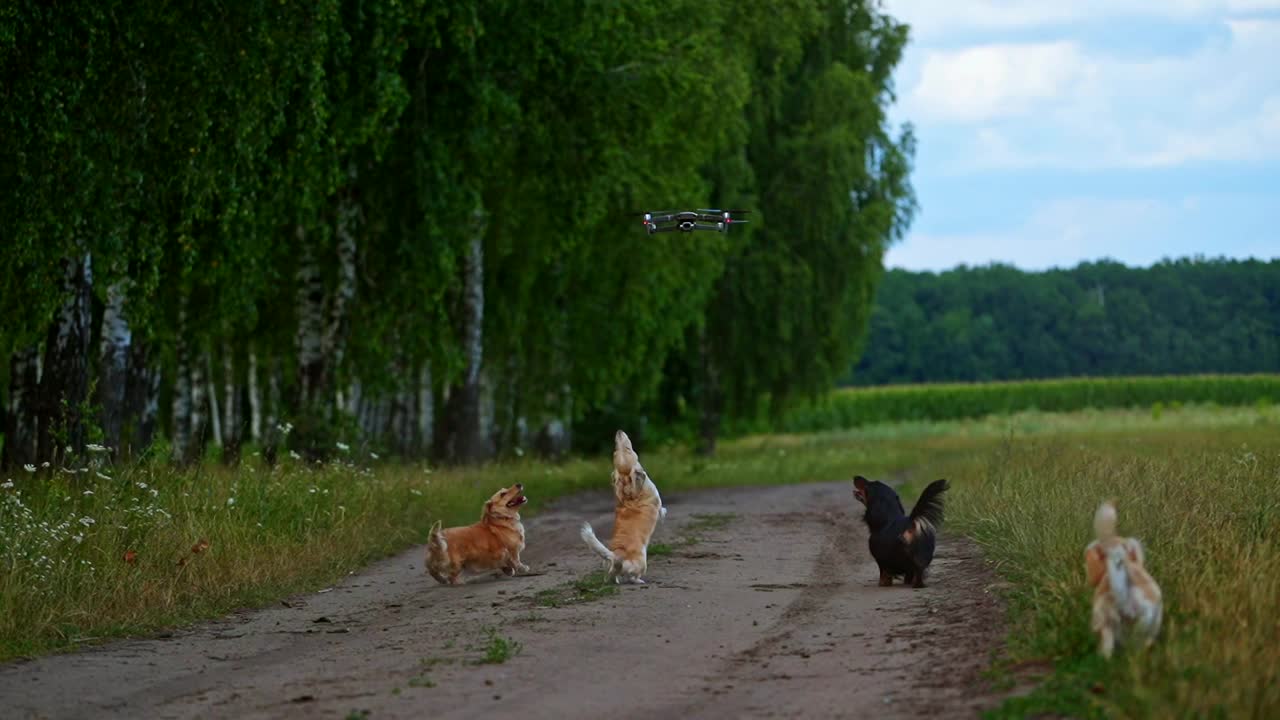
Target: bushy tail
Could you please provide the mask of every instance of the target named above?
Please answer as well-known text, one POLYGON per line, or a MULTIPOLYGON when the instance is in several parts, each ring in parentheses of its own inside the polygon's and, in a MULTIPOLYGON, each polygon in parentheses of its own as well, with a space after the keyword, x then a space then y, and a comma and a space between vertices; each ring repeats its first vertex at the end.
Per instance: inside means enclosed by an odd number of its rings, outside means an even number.
POLYGON ((1100 541, 1114 537, 1117 521, 1117 513, 1113 504, 1109 501, 1104 501, 1095 512, 1094 525, 1096 536, 1100 541))
POLYGON ((440 557, 447 556, 448 548, 446 539, 442 531, 442 521, 438 519, 432 527, 429 534, 427 552, 429 557, 433 556, 440 557))
POLYGON ((922 534, 934 531, 943 523, 944 505, 943 495, 949 488, 948 480, 940 479, 929 484, 924 490, 909 516, 916 533, 922 534))
POLYGON ((601 543, 596 536, 590 524, 584 521, 580 530, 580 535, 589 548, 608 562, 613 562, 615 558, 614 553, 601 543))

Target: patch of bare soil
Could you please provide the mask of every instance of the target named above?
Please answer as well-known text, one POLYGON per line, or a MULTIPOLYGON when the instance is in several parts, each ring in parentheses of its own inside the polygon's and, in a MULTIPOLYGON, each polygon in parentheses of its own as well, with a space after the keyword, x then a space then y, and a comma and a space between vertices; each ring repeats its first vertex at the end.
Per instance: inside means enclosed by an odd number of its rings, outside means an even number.
POLYGON ((1003 611, 991 588, 996 578, 970 542, 943 533, 927 589, 881 588, 854 500, 844 482, 664 495, 669 511, 654 540, 671 546, 671 554, 651 558, 647 585, 610 590, 579 581, 602 566, 576 536, 580 520, 591 520, 603 538, 611 531, 611 498, 604 492, 568 498, 526 522, 529 545, 524 558, 536 574, 514 578, 479 577, 460 589, 440 586, 423 572, 420 548, 375 565, 329 590, 158 638, 120 642, 78 653, 0 667, 0 697, 10 718, 457 718, 507 716, 526 718, 623 717, 973 717, 1000 699, 980 677, 1003 637, 1003 611))

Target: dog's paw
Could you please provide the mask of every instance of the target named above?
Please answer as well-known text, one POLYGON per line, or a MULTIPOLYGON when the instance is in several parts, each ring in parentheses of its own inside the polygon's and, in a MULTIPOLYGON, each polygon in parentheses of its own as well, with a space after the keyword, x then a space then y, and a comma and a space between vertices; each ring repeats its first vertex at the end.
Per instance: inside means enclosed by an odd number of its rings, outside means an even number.
POLYGON ((516 570, 521 573, 525 573, 529 572, 531 568, 526 564, 520 563, 516 565, 516 570))

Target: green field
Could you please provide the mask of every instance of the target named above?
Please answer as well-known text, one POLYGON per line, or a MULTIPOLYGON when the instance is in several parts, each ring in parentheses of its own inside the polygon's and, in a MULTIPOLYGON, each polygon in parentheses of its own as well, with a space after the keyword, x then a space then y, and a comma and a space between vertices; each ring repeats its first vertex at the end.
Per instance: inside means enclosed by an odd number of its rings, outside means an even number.
MULTIPOLYGON (((646 465, 665 491, 714 486, 790 483, 905 472, 910 482, 944 476, 954 481, 948 529, 974 536, 1010 583, 1011 634, 1008 652, 995 669, 1050 663, 1055 670, 1033 694, 1013 701, 1001 712, 1012 718, 1033 712, 1130 716, 1255 716, 1280 706, 1280 625, 1275 612, 1280 580, 1280 406, 1019 413, 975 420, 884 424, 853 431, 751 436, 727 443, 713 460, 682 450, 643 452, 646 465), (1088 593, 1083 584, 1081 549, 1090 540, 1092 510, 1103 496, 1117 500, 1123 531, 1141 537, 1148 549, 1150 567, 1165 589, 1167 630, 1155 651, 1100 662, 1088 629, 1088 593)), ((555 495, 604 485, 609 459, 600 456, 555 466, 527 461, 464 471, 433 471, 423 465, 336 463, 317 471, 287 464, 270 473, 249 462, 239 471, 176 472, 166 467, 49 475, 18 473, 0 488, 0 659, 70 649, 96 640, 146 631, 271 601, 287 593, 319 588, 369 561, 420 541, 433 518, 466 522, 497 485, 523 481, 531 497, 530 513, 555 495), (202 538, 209 548, 191 553, 202 538)))
POLYGON ((811 406, 791 412, 783 418, 778 429, 790 432, 832 430, 895 422, 953 420, 1024 411, 1067 412, 1089 409, 1128 408, 1147 408, 1158 414, 1164 409, 1189 404, 1213 404, 1226 406, 1265 405, 1280 401, 1280 375, 1260 374, 1252 375, 1205 375, 1158 377, 1075 378, 1011 382, 904 385, 843 389, 811 406))

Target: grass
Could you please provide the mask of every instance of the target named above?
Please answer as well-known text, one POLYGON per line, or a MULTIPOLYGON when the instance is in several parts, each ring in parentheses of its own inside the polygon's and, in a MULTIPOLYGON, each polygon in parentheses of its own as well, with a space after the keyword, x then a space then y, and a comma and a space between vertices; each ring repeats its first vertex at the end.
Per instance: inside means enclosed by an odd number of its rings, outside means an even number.
POLYGON ((540 591, 534 595, 534 601, 537 606, 556 608, 591 601, 619 594, 620 588, 615 582, 609 582, 606 571, 597 571, 572 581, 540 591))
POLYGON ((794 410, 781 419, 780 429, 795 431, 829 430, 904 421, 964 419, 1036 409, 1051 412, 1072 412, 1090 408, 1153 408, 1157 413, 1167 405, 1216 403, 1225 406, 1269 405, 1280 398, 1280 374, 1254 374, 1250 375, 1209 375, 1073 378, 975 383, 941 383, 849 388, 835 391, 821 402, 794 410))
POLYGON ((956 458, 934 470, 963 480, 951 494, 951 526, 974 537, 1014 587, 1009 596, 1012 624, 1006 663, 1050 661, 1054 674, 1030 696, 1008 702, 994 717, 1023 717, 1045 713, 1082 717, 1274 717, 1280 710, 1280 442, 1279 425, 1273 422, 1222 429, 1181 428, 1011 440, 969 458, 956 458), (1113 498, 1120 512, 1120 530, 1143 541, 1150 570, 1162 586, 1166 611, 1164 633, 1150 652, 1122 652, 1109 662, 1100 659, 1088 623, 1091 596, 1083 581, 1083 548, 1092 537, 1092 512, 1102 498, 1113 498))
POLYGON ((487 640, 483 647, 483 655, 477 664, 501 664, 520 653, 522 647, 520 643, 511 638, 501 636, 495 628, 486 628, 487 640))
MULTIPOLYGON (((705 460, 683 450, 639 451, 663 492, 705 487, 780 484, 916 471, 910 480, 946 476, 953 480, 947 529, 973 535, 1014 588, 1009 595, 1012 630, 1005 665, 1048 661, 1055 671, 1033 694, 1007 703, 997 718, 1052 713, 1076 716, 1163 717, 1264 717, 1280 706, 1280 449, 1280 408, 1268 405, 1225 408, 1188 406, 1050 414, 1032 411, 968 421, 896 423, 851 431, 755 436, 724 443, 717 457, 705 460), (1123 653, 1107 664, 1097 658, 1088 628, 1088 590, 1083 587, 1082 548, 1089 539, 1092 510, 1103 496, 1117 500, 1122 531, 1140 537, 1147 547, 1151 569, 1165 590, 1166 632, 1151 653, 1123 653)), ((99 468, 75 473, 19 472, 0 483, 0 659, 72 648, 93 639, 145 632, 323 587, 370 560, 421 541, 435 517, 451 523, 471 522, 485 496, 518 478, 532 499, 528 515, 557 494, 607 486, 607 456, 555 466, 523 461, 464 471, 432 471, 424 466, 339 464, 313 469, 287 464, 269 472, 248 462, 242 469, 184 472, 146 466, 118 473, 99 468)), ((537 596, 545 607, 592 600, 616 591, 599 572, 537 596)), ((729 514, 691 518, 706 531, 733 520, 729 514)), ((472 651, 488 658, 493 639, 472 651)))

